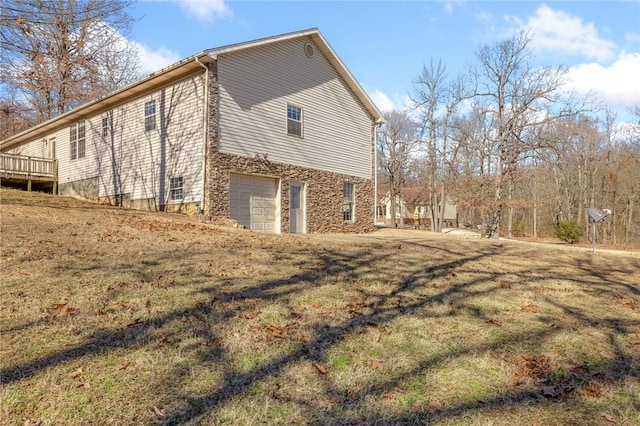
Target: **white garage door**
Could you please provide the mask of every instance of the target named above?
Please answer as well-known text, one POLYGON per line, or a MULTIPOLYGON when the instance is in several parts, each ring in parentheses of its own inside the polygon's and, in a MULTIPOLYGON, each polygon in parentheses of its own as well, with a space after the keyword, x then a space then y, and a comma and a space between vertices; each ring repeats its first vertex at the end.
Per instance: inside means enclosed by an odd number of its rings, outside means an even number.
POLYGON ((276 211, 277 179, 245 175, 232 175, 230 177, 230 218, 236 220, 241 224, 254 231, 274 233, 276 230, 276 211))

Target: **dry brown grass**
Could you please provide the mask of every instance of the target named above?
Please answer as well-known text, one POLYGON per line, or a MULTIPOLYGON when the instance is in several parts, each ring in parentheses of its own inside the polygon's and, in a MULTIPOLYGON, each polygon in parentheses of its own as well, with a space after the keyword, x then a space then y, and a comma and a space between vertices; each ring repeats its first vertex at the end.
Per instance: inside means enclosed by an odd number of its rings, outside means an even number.
POLYGON ((143 213, 97 206, 69 199, 2 189, 1 195, 0 382, 0 425, 107 424, 467 424, 475 425, 640 424, 640 254, 601 252, 531 244, 470 239, 420 232, 378 232, 364 236, 269 236, 205 224, 185 216, 143 213))

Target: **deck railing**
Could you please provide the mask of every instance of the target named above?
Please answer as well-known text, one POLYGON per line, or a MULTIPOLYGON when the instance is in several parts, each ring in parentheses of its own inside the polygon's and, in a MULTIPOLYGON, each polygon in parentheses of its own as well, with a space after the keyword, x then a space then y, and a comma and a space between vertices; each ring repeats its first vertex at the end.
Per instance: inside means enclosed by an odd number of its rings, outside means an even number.
POLYGON ((27 182, 30 190, 32 181, 49 182, 57 183, 58 176, 57 165, 57 161, 53 159, 20 155, 14 154, 0 153, 0 177, 4 179, 15 180, 21 180, 27 182))

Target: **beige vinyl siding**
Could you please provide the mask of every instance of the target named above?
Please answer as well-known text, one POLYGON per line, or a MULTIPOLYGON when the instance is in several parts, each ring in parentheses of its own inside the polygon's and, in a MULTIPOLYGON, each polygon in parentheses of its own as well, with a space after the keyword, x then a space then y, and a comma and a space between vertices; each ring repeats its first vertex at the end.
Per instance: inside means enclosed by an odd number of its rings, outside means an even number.
MULTIPOLYGON (((46 136, 32 141, 26 144, 24 144, 6 151, 7 153, 16 154, 35 157, 45 158, 49 158, 49 141, 57 136, 57 133, 51 133, 46 136)), ((58 143, 56 140, 56 152, 58 147, 58 143)))
POLYGON ((306 56, 304 50, 305 43, 310 43, 310 39, 295 39, 260 47, 221 55, 217 58, 220 87, 220 152, 251 157, 267 153, 269 161, 279 162, 366 178, 372 178, 372 119, 318 49, 311 58, 306 56), (303 120, 303 138, 287 135, 287 103, 302 108, 303 120))
POLYGON ((158 205, 169 204, 169 187, 171 178, 180 176, 184 177, 184 202, 200 202, 202 192, 203 116, 203 79, 198 75, 179 82, 134 100, 105 114, 95 117, 92 123, 92 142, 96 147, 94 160, 100 171, 100 195, 129 194, 131 199, 155 199, 158 205), (144 111, 145 101, 156 100, 156 128, 146 132, 144 111), (102 117, 111 114, 109 118, 109 134, 104 139, 101 135, 102 117))
MULTIPOLYGON (((84 158, 70 160, 69 141, 69 126, 63 127, 48 137, 56 136, 56 155, 59 165, 59 180, 61 184, 98 177, 99 197, 128 193, 131 199, 155 199, 157 205, 169 203, 169 193, 170 177, 184 177, 184 202, 197 202, 201 200, 203 189, 203 80, 203 74, 199 73, 112 109, 85 119, 86 127, 86 154, 84 158), (144 103, 151 99, 156 99, 156 129, 146 132, 144 126, 144 103), (112 114, 108 137, 102 137, 102 117, 112 114)), ((41 156, 42 138, 11 150, 15 153, 41 156)))

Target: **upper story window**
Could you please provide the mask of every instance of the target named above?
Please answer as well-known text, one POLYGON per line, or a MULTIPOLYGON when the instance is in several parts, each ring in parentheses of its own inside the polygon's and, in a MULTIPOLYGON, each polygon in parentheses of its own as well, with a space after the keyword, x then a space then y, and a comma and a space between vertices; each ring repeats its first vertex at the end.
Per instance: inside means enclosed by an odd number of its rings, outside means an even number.
POLYGON ((101 124, 101 136, 104 138, 108 136, 109 130, 109 122, 108 117, 104 116, 106 117, 102 117, 101 124))
POLYGON ((353 222, 355 219, 355 213, 354 209, 355 205, 355 187, 354 183, 345 182, 343 185, 343 221, 353 222))
POLYGON ((154 99, 149 101, 145 102, 145 106, 144 110, 145 116, 145 131, 155 130, 156 126, 156 104, 154 99))
POLYGON ((85 122, 84 121, 75 123, 70 126, 70 159, 73 160, 77 159, 84 158, 86 154, 86 137, 85 122))
POLYGON ((302 109, 293 105, 287 104, 287 133, 291 135, 302 137, 302 109))

